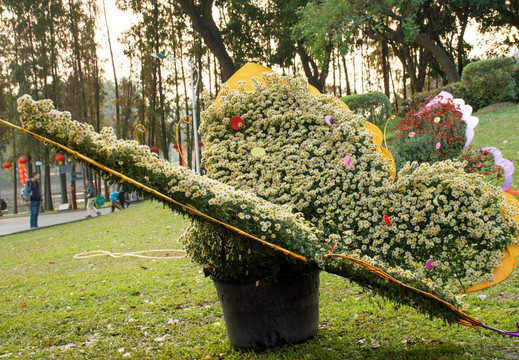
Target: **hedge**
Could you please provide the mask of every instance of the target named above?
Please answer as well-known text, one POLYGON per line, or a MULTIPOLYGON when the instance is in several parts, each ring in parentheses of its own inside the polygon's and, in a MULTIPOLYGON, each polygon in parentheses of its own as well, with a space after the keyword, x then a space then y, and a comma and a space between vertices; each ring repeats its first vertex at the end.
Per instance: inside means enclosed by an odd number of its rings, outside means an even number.
POLYGON ((383 126, 385 122, 391 115, 391 106, 389 98, 384 94, 380 92, 372 92, 364 94, 356 94, 343 97, 340 99, 345 102, 352 111, 356 113, 361 114, 367 118, 371 122, 378 126, 383 126))
POLYGON ((518 100, 519 96, 519 88, 516 80, 514 76, 515 59, 511 58, 503 57, 498 58, 483 60, 468 64, 464 69, 462 76, 462 80, 466 90, 464 99, 477 110, 478 109, 491 104, 502 102, 513 102, 518 100))
POLYGON ((472 106, 476 111, 483 107, 496 103, 503 102, 517 102, 519 99, 519 64, 516 64, 513 58, 502 57, 493 59, 482 60, 468 64, 463 71, 461 82, 450 83, 444 86, 441 86, 433 90, 417 93, 411 98, 404 100, 401 109, 401 114, 405 114, 412 110, 416 110, 423 106, 423 104, 437 95, 442 91, 446 91, 453 94, 454 98, 460 98, 464 99, 466 103, 472 106))

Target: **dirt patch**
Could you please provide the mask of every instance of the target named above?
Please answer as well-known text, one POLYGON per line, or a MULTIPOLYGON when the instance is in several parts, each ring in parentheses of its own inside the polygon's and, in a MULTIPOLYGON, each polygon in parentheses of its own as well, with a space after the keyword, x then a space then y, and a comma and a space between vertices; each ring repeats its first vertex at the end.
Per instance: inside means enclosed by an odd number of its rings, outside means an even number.
POLYGON ((516 105, 515 103, 508 102, 504 102, 502 103, 498 103, 487 106, 478 110, 478 112, 483 112, 483 113, 495 111, 510 107, 516 105))

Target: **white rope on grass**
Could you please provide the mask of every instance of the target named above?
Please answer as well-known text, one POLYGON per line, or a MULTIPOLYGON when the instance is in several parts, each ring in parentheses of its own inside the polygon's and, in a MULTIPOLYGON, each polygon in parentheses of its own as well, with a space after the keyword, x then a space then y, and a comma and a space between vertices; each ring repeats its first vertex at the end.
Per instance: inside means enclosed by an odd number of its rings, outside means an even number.
POLYGON ((146 250, 127 253, 113 253, 103 250, 91 251, 74 255, 74 260, 79 260, 96 257, 103 256, 108 256, 113 258, 130 257, 134 257, 146 259, 159 260, 177 259, 184 258, 186 254, 185 250, 171 249, 165 249, 161 250, 146 250), (146 253, 155 253, 157 252, 176 253, 182 255, 170 256, 152 256, 140 255, 146 253))

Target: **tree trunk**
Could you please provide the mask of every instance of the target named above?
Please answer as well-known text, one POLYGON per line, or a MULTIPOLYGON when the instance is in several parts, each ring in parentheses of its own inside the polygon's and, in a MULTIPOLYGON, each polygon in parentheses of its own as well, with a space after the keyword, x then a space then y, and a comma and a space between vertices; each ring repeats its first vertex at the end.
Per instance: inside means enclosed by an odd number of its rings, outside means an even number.
POLYGON ((426 52, 420 49, 419 54, 419 62, 417 67, 418 71, 418 75, 416 81, 416 91, 418 92, 422 92, 425 83, 427 72, 428 64, 430 63, 429 58, 429 53, 426 52))
POLYGON ((80 110, 77 116, 81 116, 81 120, 85 121, 88 115, 87 112, 86 100, 86 96, 84 88, 84 78, 83 76, 81 52, 79 41, 78 27, 75 18, 74 9, 75 5, 72 0, 69 0, 71 30, 73 38, 73 51, 74 53, 77 72, 76 76, 78 85, 80 90, 81 102, 80 110))
MULTIPOLYGON (((461 80, 460 76, 454 63, 443 49, 433 41, 419 32, 414 39, 414 43, 425 50, 439 62, 446 75, 449 82, 456 82, 461 80)), ((386 33, 384 35, 373 32, 369 32, 367 33, 369 37, 375 40, 390 40, 401 44, 405 44, 405 40, 403 31, 400 27, 398 30, 386 29, 386 33)))
MULTIPOLYGON (((191 140, 192 124, 188 124, 190 125, 186 125, 186 129, 185 154, 187 162, 187 166, 192 169, 191 145, 191 140)), ((192 107, 189 106, 189 101, 188 88, 186 80, 185 71, 183 66, 181 66, 181 73, 183 84, 185 100, 185 111, 186 115, 189 115, 191 111, 191 116, 193 116, 192 111, 192 107)), ((180 53, 183 53, 183 46, 182 48, 183 43, 180 41, 180 53)), ((181 151, 181 148, 178 150, 181 151)))
POLYGON ((226 49, 219 29, 216 25, 212 15, 213 0, 201 0, 198 5, 192 0, 174 0, 180 6, 184 13, 188 15, 191 20, 193 28, 200 34, 208 48, 217 58, 221 66, 221 75, 222 83, 226 81, 233 75, 236 70, 232 59, 226 49))
POLYGON ((163 152, 163 156, 165 160, 169 161, 169 147, 167 139, 167 132, 165 114, 164 101, 164 97, 162 84, 162 80, 161 67, 159 62, 158 67, 158 77, 160 105, 161 127, 161 143, 163 152))
POLYGON ((337 63, 338 73, 339 93, 339 97, 342 97, 342 78, 341 63, 340 54, 338 51, 337 56, 337 63))
POLYGON ((402 75, 403 89, 403 99, 407 99, 407 91, 406 76, 406 72, 407 62, 405 57, 404 55, 402 62, 403 60, 403 71, 402 75))
POLYGON ((342 56, 342 59, 344 71, 346 83, 346 87, 347 95, 351 95, 351 91, 349 79, 347 65, 346 61, 346 57, 344 56, 342 56))
POLYGON ((151 147, 155 146, 155 131, 156 113, 156 109, 157 77, 157 68, 159 59, 154 59, 153 66, 152 80, 151 87, 151 98, 150 103, 149 120, 148 145, 151 147))
POLYGON ((60 178, 60 184, 61 200, 60 204, 67 204, 68 202, 68 197, 67 184, 66 173, 61 173, 59 174, 60 178))
POLYGON ((389 54, 387 41, 382 41, 382 66, 384 85, 384 92, 387 97, 390 98, 390 93, 389 74, 390 71, 389 68, 388 60, 389 54))
MULTIPOLYGON (((18 214, 18 200, 19 194, 18 196, 17 182, 17 178, 16 171, 17 173, 16 165, 16 161, 13 161, 14 163, 12 167, 13 177, 13 185, 14 190, 13 205, 13 210, 14 214, 18 214)), ((14 134, 13 136, 13 154, 16 160, 16 138, 14 134)))
POLYGON ((104 196, 107 201, 110 197, 110 192, 109 185, 107 181, 108 180, 103 179, 104 187, 104 196))
POLYGON ((100 132, 101 128, 100 109, 100 88, 99 75, 98 60, 96 56, 94 64, 94 71, 95 75, 94 82, 95 80, 94 89, 95 102, 96 112, 96 122, 95 127, 97 132, 100 132))
POLYGON ((53 206, 52 197, 51 180, 50 167, 50 152, 48 148, 49 147, 45 147, 45 175, 44 180, 45 178, 44 199, 44 207, 46 211, 50 211, 54 210, 53 206))
POLYGON ((458 64, 458 73, 461 77, 463 71, 464 65, 464 39, 463 39, 468 22, 468 20, 466 16, 462 17, 464 18, 460 18, 460 32, 458 38, 457 50, 458 64))
MULTIPOLYGON (((176 122, 178 123, 180 120, 180 99, 179 88, 178 83, 180 79, 179 78, 178 70, 176 61, 174 63, 175 85, 175 104, 176 108, 175 112, 176 122)), ((178 138, 179 139, 175 138, 175 142, 178 146, 177 150, 179 154, 179 165, 182 166, 182 157, 180 156, 181 152, 182 136, 182 132, 180 128, 179 129, 178 134, 178 138)), ((177 49, 177 45, 176 40, 173 44, 173 49, 174 57, 176 57, 177 49)), ((175 134, 177 134, 176 130, 177 128, 177 124, 174 124, 175 134)), ((209 73, 211 73, 211 69, 209 67, 209 73)), ((215 75, 215 82, 217 81, 215 75)))
MULTIPOLYGON (((141 89, 142 93, 140 119, 141 124, 144 126, 146 122, 146 99, 145 74, 144 63, 141 58, 140 78, 141 82, 141 89)), ((143 133, 143 142, 145 142, 145 136, 143 133)), ((138 141, 138 138, 135 139, 138 141)))
POLYGON ((218 64, 216 60, 216 58, 213 53, 214 76, 214 80, 215 94, 218 94, 220 88, 219 87, 219 83, 217 79, 218 69, 218 64))
POLYGON ((337 97, 337 92, 336 73, 335 68, 336 70, 336 64, 335 57, 332 51, 332 73, 333 89, 333 93, 334 97, 337 97))
POLYGON ((30 13, 28 17, 29 21, 29 24, 28 28, 29 34, 29 41, 31 53, 32 60, 31 65, 32 63, 33 75, 33 87, 34 85, 33 94, 33 98, 38 101, 39 97, 38 84, 37 78, 38 80, 37 62, 35 58, 35 54, 36 50, 34 47, 33 40, 33 26, 30 20, 30 13))
MULTIPOLYGON (((365 65, 364 61, 361 61, 360 67, 361 75, 361 93, 364 94, 365 92, 365 76, 364 71, 365 65)), ((361 43, 360 48, 361 59, 363 59, 365 58, 364 53, 364 47, 363 43, 361 43)))
POLYGON ((444 50, 432 41, 421 34, 418 34, 416 37, 414 42, 418 45, 422 47, 434 57, 438 60, 444 70, 447 77, 449 83, 453 82, 457 82, 461 80, 461 78, 454 63, 445 52, 444 50))
MULTIPOLYGON (((214 99, 212 91, 212 82, 211 77, 212 79, 211 72, 211 54, 209 53, 207 54, 207 58, 208 80, 208 85, 209 95, 211 99, 214 99)), ((217 81, 217 79, 214 80, 217 81)))
POLYGON ((325 83, 328 73, 329 69, 330 55, 332 47, 330 43, 327 46, 326 53, 326 57, 323 62, 321 70, 313 59, 309 56, 304 48, 302 41, 298 41, 297 46, 297 52, 301 60, 305 74, 310 85, 314 86, 318 91, 323 92, 325 83))
MULTIPOLYGON (((156 61, 156 70, 158 74, 158 81, 159 103, 159 107, 161 131, 161 144, 163 156, 165 160, 169 161, 169 153, 167 137, 167 133, 165 115, 164 96, 162 82, 162 74, 161 63, 158 58, 156 61)), ((158 7, 158 3, 156 0, 154 3, 154 18, 155 52, 159 53, 160 44, 159 33, 159 27, 158 20, 159 14, 158 7)))
MULTIPOLYGON (((120 132, 120 103, 118 83, 114 58, 112 48, 108 22, 107 18, 105 5, 105 1, 103 0, 103 9, 106 27, 108 43, 109 47, 111 61, 113 72, 114 78, 115 94, 116 100, 115 98, 116 112, 116 131, 120 132)), ((118 133, 119 137, 122 134, 118 133)))

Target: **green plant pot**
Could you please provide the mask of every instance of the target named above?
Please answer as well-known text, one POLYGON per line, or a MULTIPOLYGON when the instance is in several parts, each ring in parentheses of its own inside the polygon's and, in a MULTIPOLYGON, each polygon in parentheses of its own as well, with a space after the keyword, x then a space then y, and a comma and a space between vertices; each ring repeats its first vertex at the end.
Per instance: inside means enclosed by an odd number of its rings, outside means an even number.
POLYGON ((295 274, 279 276, 273 283, 240 283, 233 281, 225 281, 212 277, 222 308, 228 336, 231 343, 236 348, 260 351, 277 346, 302 342, 312 337, 318 331, 319 321, 319 271, 314 271, 308 274, 295 274))

